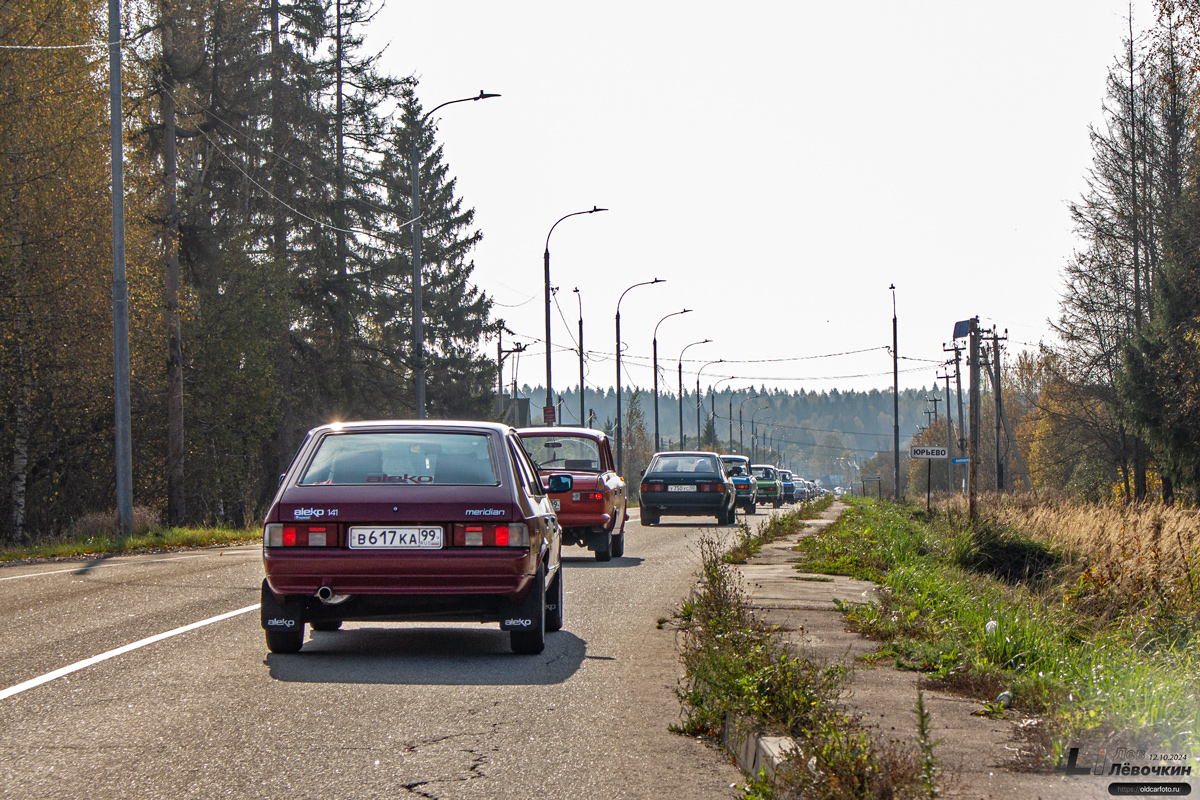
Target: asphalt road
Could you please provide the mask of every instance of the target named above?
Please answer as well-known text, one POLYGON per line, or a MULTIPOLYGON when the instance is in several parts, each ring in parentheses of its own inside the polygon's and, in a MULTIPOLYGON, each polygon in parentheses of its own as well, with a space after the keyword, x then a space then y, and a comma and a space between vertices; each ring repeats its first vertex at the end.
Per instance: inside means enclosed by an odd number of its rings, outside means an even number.
POLYGON ((340 632, 312 634, 299 655, 268 655, 256 610, 262 571, 258 546, 0 568, 0 709, 0 796, 27 798, 403 798, 733 798, 743 777, 718 748, 667 731, 680 710, 673 692, 680 672, 673 630, 656 628, 694 584, 699 537, 719 529, 676 521, 646 530, 630 519, 625 557, 601 565, 583 549, 564 549, 566 625, 539 656, 515 656, 496 625, 348 625, 340 632))

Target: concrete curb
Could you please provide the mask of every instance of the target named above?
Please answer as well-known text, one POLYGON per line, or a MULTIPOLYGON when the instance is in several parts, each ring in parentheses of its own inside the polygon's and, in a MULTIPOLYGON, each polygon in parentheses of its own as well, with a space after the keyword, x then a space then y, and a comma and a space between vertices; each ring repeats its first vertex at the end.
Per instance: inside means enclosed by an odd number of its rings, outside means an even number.
POLYGON ((755 778, 762 774, 769 780, 773 780, 780 764, 784 763, 792 752, 799 750, 799 746, 792 737, 770 735, 750 730, 750 725, 746 721, 728 717, 722 728, 722 743, 727 752, 731 754, 739 768, 749 776, 755 778))

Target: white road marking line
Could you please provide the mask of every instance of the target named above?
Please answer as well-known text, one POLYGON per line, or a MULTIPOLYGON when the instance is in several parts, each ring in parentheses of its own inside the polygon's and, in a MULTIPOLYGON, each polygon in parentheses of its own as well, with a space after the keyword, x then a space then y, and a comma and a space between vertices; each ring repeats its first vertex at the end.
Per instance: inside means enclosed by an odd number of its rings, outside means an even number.
POLYGON ((0 691, 0 700, 2 700, 101 662, 180 634, 259 609, 260 603, 216 616, 163 633, 152 636, 67 666, 0 691))
MULTIPOLYGON (((0 582, 12 580, 45 576, 68 573, 81 573, 99 569, 136 566, 142 564, 167 562, 179 560, 214 557, 210 554, 200 555, 177 556, 170 558, 129 561, 119 563, 99 564, 90 566, 84 565, 75 568, 31 573, 4 577, 0 577, 0 582)), ((248 551, 247 554, 259 555, 254 551, 248 551)), ((221 551, 225 552, 237 552, 235 551, 221 551)))

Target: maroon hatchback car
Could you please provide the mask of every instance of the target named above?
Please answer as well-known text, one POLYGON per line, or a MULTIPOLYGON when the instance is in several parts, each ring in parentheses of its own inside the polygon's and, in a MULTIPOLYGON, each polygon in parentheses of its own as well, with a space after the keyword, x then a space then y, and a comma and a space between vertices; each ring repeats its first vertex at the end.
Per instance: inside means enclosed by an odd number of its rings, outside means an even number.
MULTIPOLYGON (((338 629, 344 621, 453 621, 498 622, 518 654, 542 652, 546 633, 563 627, 563 583, 560 563, 561 529, 541 477, 511 427, 494 423, 406 420, 330 424, 311 431, 284 477, 265 521, 261 618, 269 651, 294 654, 303 646, 305 625, 324 632, 338 629)), ((549 492, 569 491, 573 482, 569 475, 549 475, 549 492)))

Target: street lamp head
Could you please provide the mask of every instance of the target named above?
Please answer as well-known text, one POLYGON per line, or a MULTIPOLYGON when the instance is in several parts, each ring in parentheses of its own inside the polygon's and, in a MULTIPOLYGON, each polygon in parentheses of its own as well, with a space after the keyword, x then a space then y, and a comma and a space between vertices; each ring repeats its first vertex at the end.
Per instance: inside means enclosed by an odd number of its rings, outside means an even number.
POLYGON ((609 210, 606 208, 601 208, 594 206, 593 209, 584 213, 592 213, 603 212, 609 210))
POLYGON ((487 93, 481 90, 478 96, 470 99, 475 100, 479 100, 500 97, 501 95, 497 93, 487 93))
POLYGON ((655 326, 653 338, 655 342, 657 339, 657 331, 659 326, 667 319, 672 317, 690 312, 692 310, 684 308, 684 309, 678 312, 673 312, 663 316, 655 326))

